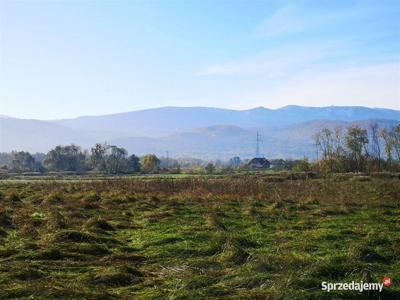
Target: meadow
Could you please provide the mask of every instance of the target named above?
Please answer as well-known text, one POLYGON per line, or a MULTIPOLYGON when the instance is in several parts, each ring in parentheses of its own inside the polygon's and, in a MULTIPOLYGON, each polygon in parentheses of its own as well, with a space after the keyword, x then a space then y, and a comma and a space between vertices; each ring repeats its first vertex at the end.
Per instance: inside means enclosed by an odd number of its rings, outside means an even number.
POLYGON ((400 176, 396 174, 378 174, 374 176, 334 175, 323 179, 310 174, 281 173, 277 174, 249 174, 220 176, 127 178, 88 180, 5 180, 0 182, 0 299, 272 299, 400 299, 400 176), (385 275, 391 277, 394 283, 381 292, 321 291, 321 281, 348 282, 354 281, 380 282, 385 275))

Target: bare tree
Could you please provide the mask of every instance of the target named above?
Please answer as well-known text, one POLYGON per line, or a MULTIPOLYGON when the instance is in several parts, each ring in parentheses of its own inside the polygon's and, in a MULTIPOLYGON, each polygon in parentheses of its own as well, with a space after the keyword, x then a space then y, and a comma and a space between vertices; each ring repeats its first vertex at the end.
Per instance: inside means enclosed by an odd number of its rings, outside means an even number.
POLYGON ((382 137, 385 142, 385 147, 384 145, 385 150, 388 167, 390 169, 391 169, 393 157, 393 137, 386 128, 382 128, 380 132, 380 136, 382 137))
POLYGON ((323 160, 324 159, 330 159, 332 158, 333 150, 333 135, 332 131, 327 128, 323 128, 320 132, 315 135, 314 134, 314 139, 317 149, 317 153, 319 148, 319 150, 321 150, 323 160))
POLYGON ((372 158, 376 163, 378 168, 378 171, 381 171, 381 147, 379 129, 379 125, 375 122, 371 123, 369 127, 370 131, 370 142, 371 140, 370 154, 372 158))
POLYGON ((368 139, 367 130, 358 126, 350 126, 347 130, 346 141, 346 145, 350 153, 350 156, 355 165, 357 171, 361 171, 363 164, 364 156, 363 151, 364 149, 365 155, 368 155, 366 147, 369 141, 368 139))
POLYGON ((336 157, 339 158, 343 155, 344 155, 343 136, 342 128, 341 127, 337 127, 334 129, 333 138, 333 151, 336 157))
POLYGON ((400 161, 400 123, 394 127, 392 131, 393 143, 393 147, 395 151, 397 158, 398 161, 400 161))

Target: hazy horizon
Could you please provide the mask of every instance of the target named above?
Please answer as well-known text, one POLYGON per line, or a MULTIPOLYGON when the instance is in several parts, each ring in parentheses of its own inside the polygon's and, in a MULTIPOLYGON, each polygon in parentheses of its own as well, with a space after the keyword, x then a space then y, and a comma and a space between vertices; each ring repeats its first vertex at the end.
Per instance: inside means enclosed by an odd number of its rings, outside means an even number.
POLYGON ((54 118, 44 118, 40 119, 36 118, 23 118, 16 116, 0 114, 1 117, 6 117, 18 119, 27 119, 47 121, 51 121, 67 119, 74 119, 84 117, 97 117, 109 115, 115 115, 127 113, 145 111, 150 110, 154 110, 168 108, 203 108, 216 109, 238 111, 246 111, 258 109, 262 108, 269 110, 278 110, 283 109, 287 107, 299 107, 312 108, 343 107, 359 107, 371 109, 378 109, 389 110, 400 111, 400 109, 395 109, 383 107, 354 106, 346 105, 338 105, 318 106, 314 106, 298 105, 295 104, 291 105, 286 105, 279 107, 275 108, 271 108, 263 106, 251 107, 252 108, 239 109, 223 107, 201 106, 167 106, 151 107, 142 109, 123 111, 110 113, 106 114, 90 115, 79 115, 63 118, 56 119, 54 118))
POLYGON ((192 106, 221 107, 231 109, 248 109, 261 106, 275 108, 290 105, 313 106, 361 106, 400 109, 400 1, 336 1, 332 2, 306 1, 171 1, 167 2, 157 1, 5 1, 0 1, 0 84, 1 114, 14 117, 46 120, 68 118, 86 115, 101 115, 166 106, 192 106))

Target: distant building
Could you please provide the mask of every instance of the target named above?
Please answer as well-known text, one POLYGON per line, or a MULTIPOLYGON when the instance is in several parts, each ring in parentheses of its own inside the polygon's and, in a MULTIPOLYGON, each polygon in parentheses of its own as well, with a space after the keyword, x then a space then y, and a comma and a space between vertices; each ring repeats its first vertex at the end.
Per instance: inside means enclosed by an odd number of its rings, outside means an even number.
POLYGON ((270 168, 271 164, 268 160, 260 155, 260 142, 262 142, 261 137, 261 136, 257 130, 256 143, 256 157, 250 160, 247 164, 248 167, 254 169, 266 169, 270 168))
POLYGON ((270 168, 271 164, 270 163, 266 158, 257 157, 252 159, 251 159, 247 165, 251 168, 254 169, 266 169, 270 168))

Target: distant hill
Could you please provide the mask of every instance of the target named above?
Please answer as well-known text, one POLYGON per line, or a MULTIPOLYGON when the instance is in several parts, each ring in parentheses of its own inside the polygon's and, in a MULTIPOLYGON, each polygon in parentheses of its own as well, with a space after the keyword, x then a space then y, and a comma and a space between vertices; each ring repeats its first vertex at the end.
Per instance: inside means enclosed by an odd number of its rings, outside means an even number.
POLYGON ((25 150, 33 152, 45 152, 57 145, 62 144, 76 143, 86 147, 94 143, 95 139, 94 139, 83 133, 61 125, 49 122, 34 120, 12 118, 2 116, 0 119, 0 152, 8 152, 14 150, 25 150))
POLYGON ((353 124, 367 126, 373 119, 382 127, 391 127, 400 121, 400 111, 386 109, 358 107, 311 107, 288 106, 275 110, 260 107, 250 110, 233 110, 199 107, 167 107, 110 115, 51 121, 27 120, 0 116, 0 151, 27 150, 32 152, 47 151, 57 145, 75 143, 87 148, 98 142, 107 142, 128 148, 129 152, 138 154, 153 153, 164 155, 167 150, 174 156, 190 156, 202 158, 228 158, 235 155, 250 157, 254 156, 256 130, 260 131, 263 137, 262 152, 266 157, 291 157, 314 156, 315 152, 312 136, 324 127, 331 128, 353 124))
POLYGON ((167 107, 100 116, 83 117, 54 121, 55 123, 69 127, 76 130, 107 134, 108 137, 116 136, 143 136, 158 137, 202 127, 206 127, 225 124, 247 128, 252 127, 266 127, 295 124, 315 120, 330 120, 351 121, 371 119, 377 119, 400 120, 400 111, 377 108, 355 107, 313 107, 287 106, 279 109, 269 109, 261 107, 248 110, 237 110, 203 107, 167 107))
POLYGON ((325 127, 332 129, 339 127, 345 128, 351 125, 358 125, 367 129, 371 122, 376 122, 382 128, 391 128, 399 122, 392 120, 376 120, 372 119, 351 122, 318 120, 290 125, 275 127, 264 127, 244 128, 228 125, 223 125, 200 128, 190 131, 164 137, 152 138, 131 137, 112 140, 111 142, 121 146, 127 149, 132 153, 142 154, 149 153, 155 153, 158 155, 164 155, 167 149, 173 156, 190 156, 202 158, 220 158, 227 159, 233 156, 250 157, 254 156, 255 148, 255 140, 256 132, 259 131, 262 136, 261 153, 267 157, 272 158, 300 158, 304 156, 311 157, 315 157, 315 148, 313 140, 313 135, 325 127))

